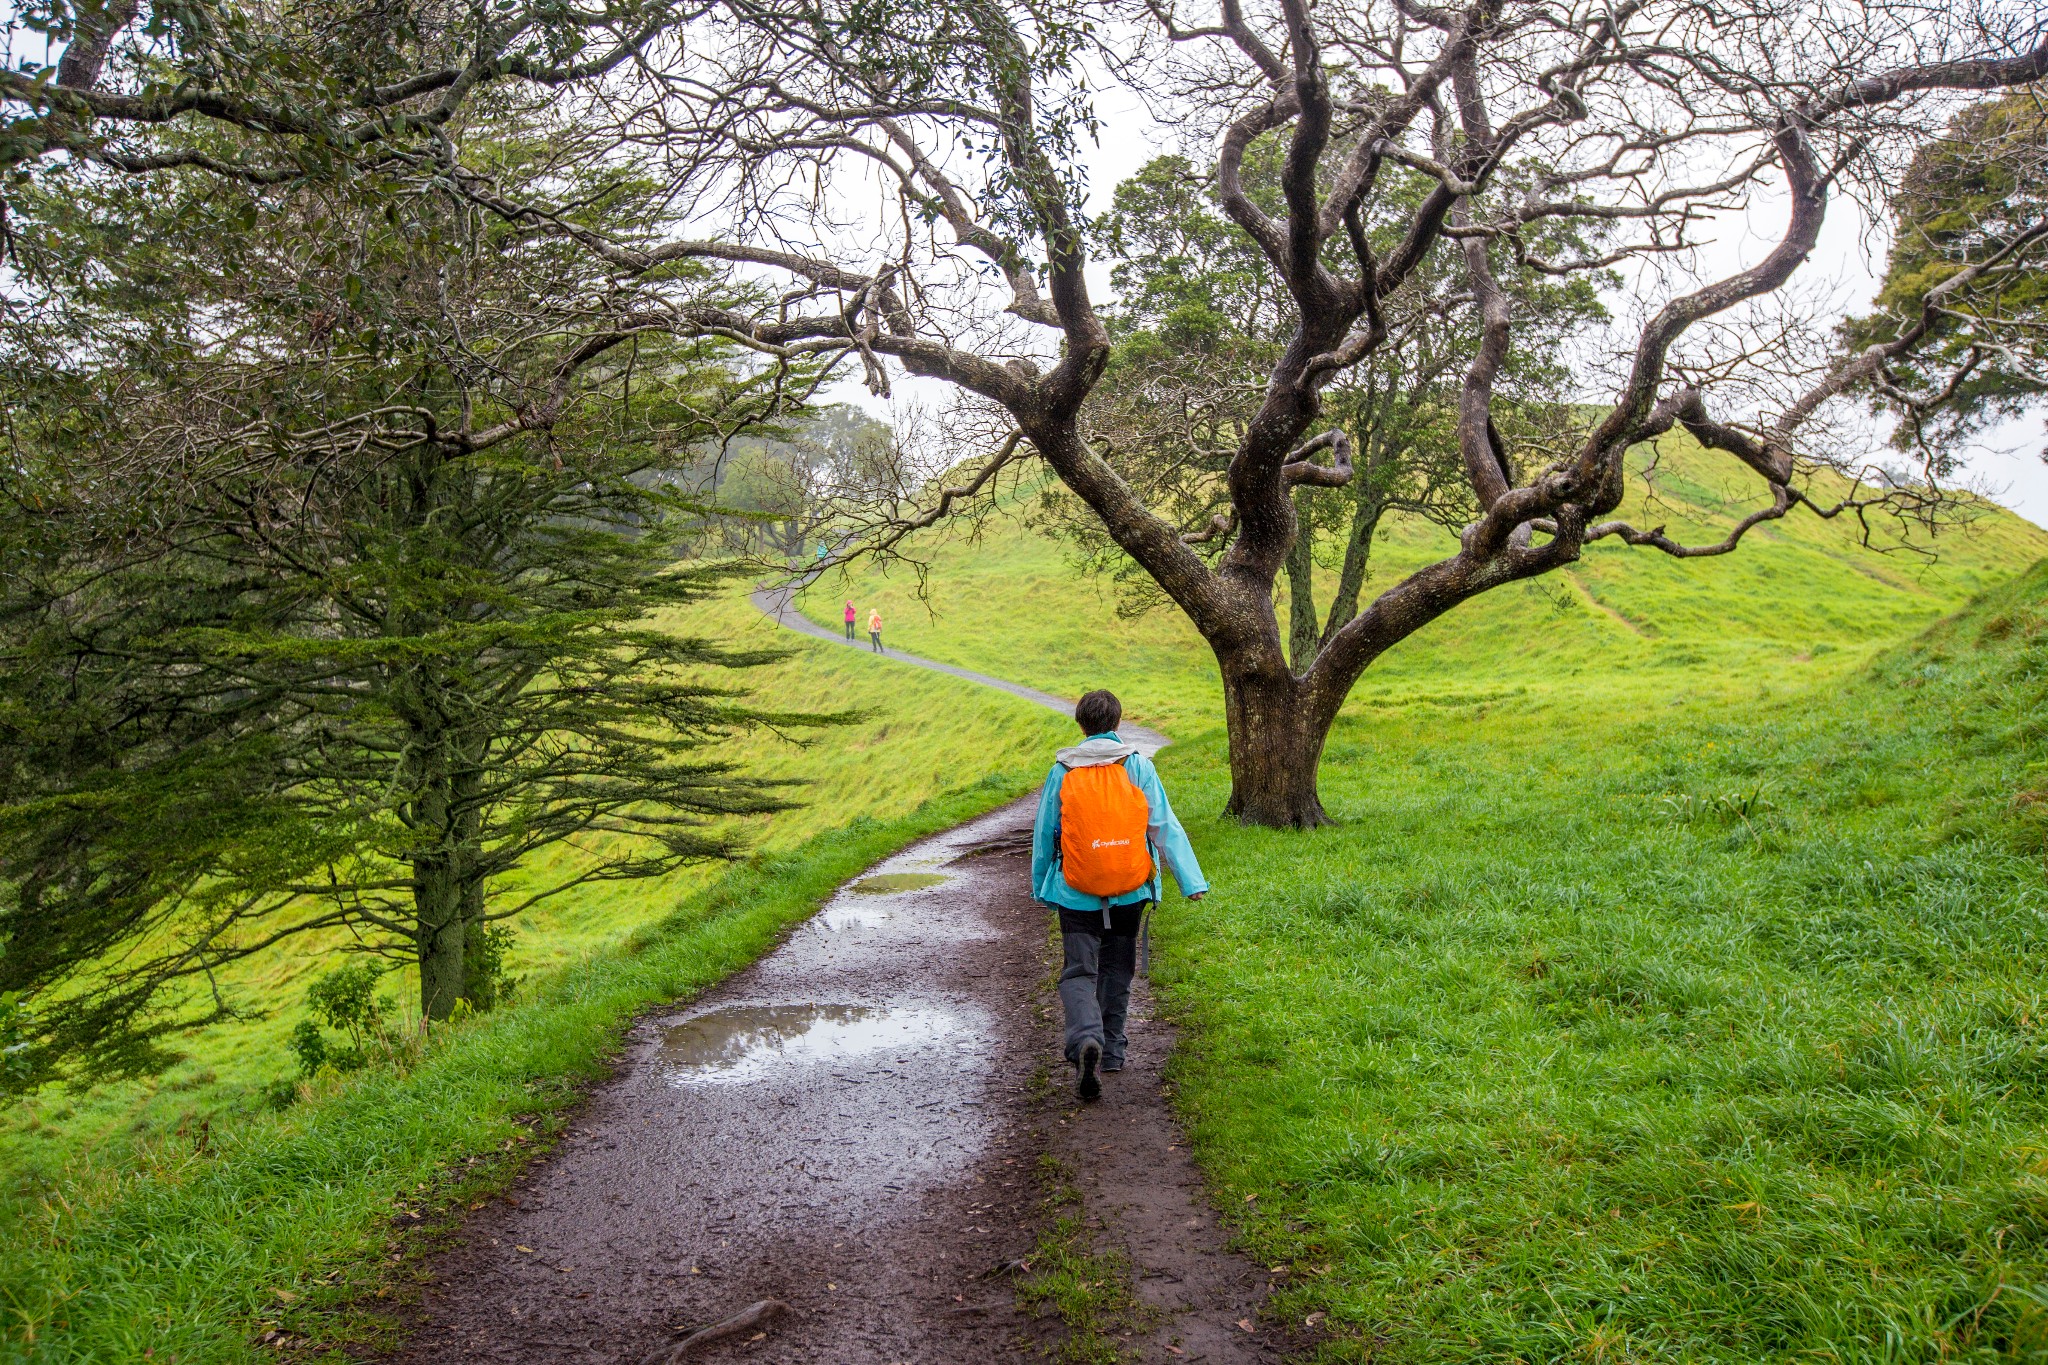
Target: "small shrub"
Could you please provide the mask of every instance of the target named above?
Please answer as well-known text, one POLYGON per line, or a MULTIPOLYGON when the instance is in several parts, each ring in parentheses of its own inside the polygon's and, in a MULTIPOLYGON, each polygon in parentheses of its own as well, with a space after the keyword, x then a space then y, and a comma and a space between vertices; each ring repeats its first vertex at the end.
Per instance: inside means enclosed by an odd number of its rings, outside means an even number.
POLYGON ((312 1076, 329 1060, 329 1049, 318 1024, 310 1018, 299 1021, 291 1036, 287 1046, 298 1059, 302 1074, 312 1076))
POLYGON ((34 1078, 28 1059, 32 1041, 26 1026, 27 1013, 18 992, 0 993, 0 1094, 29 1089, 34 1078))
POLYGON ((387 1041, 386 1016, 390 1002, 376 994, 376 986, 384 971, 375 963, 365 961, 343 966, 324 975, 307 990, 307 1003, 313 1017, 299 1021, 287 1045, 298 1059, 303 1075, 311 1076, 327 1065, 339 1073, 360 1069, 369 1059, 373 1048, 387 1041), (321 1024, 347 1037, 346 1046, 331 1047, 321 1029, 321 1024))

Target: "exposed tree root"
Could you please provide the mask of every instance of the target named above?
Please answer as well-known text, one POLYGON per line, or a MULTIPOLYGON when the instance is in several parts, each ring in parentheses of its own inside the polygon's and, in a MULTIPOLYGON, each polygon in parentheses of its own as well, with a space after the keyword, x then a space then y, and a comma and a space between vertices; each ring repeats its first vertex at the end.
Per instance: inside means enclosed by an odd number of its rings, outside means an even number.
POLYGON ((775 1298, 756 1302, 729 1317, 694 1332, 673 1345, 659 1348, 643 1358, 640 1365, 676 1365, 696 1348, 760 1326, 789 1311, 789 1305, 775 1298))

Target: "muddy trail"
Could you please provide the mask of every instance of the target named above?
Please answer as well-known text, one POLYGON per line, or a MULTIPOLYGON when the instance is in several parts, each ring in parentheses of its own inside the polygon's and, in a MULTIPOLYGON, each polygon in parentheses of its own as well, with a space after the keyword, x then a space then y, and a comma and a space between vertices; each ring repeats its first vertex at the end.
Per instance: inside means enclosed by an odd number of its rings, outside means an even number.
POLYGON ((471 1214, 448 1249, 432 1259, 397 1362, 746 1361, 862 1365, 938 1365, 1043 1357, 1068 1328, 1020 1293, 1043 1268, 1039 1245, 1058 1214, 1126 1280, 1139 1306, 1103 1325, 1125 1361, 1276 1362, 1287 1343, 1257 1315, 1270 1278, 1230 1249, 1166 1104, 1161 1071, 1172 1037, 1152 1019, 1142 981, 1133 1003, 1131 1064, 1092 1106, 1077 1105, 1060 1051, 1047 914, 1027 894, 1031 801, 1025 800, 923 841, 852 881, 773 953, 673 1013, 646 1016, 629 1032, 615 1076, 593 1092, 558 1145, 502 1198, 471 1214))

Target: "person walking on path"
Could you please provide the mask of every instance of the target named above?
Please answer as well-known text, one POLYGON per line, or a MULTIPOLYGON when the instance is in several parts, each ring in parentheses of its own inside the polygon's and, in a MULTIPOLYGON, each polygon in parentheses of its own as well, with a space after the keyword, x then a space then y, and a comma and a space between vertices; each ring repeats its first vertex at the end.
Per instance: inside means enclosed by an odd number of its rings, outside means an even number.
POLYGON ((878 608, 871 608, 868 619, 867 625, 870 636, 873 652, 884 652, 880 642, 880 634, 882 627, 882 623, 878 608))
POLYGON ((1126 1016, 1146 913, 1161 894, 1160 863, 1166 864, 1184 896, 1198 902, 1210 888, 1151 761, 1119 738, 1120 701, 1105 689, 1083 695, 1073 713, 1085 742, 1059 751, 1043 786, 1033 834, 1032 883, 1034 897, 1058 912, 1064 959, 1058 986, 1065 1020, 1065 1059, 1078 1069, 1077 1094, 1085 1101, 1100 1096, 1098 1073, 1122 1071, 1127 1053, 1126 1016))
POLYGON ((849 642, 856 640, 856 627, 857 613, 854 601, 850 599, 846 602, 844 611, 845 637, 849 642))

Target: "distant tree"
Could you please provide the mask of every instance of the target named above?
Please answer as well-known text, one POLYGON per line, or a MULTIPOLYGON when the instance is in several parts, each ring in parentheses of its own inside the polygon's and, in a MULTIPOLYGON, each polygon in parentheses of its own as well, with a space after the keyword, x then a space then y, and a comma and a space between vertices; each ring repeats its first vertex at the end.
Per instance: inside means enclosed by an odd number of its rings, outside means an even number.
POLYGON ((1889 361, 1867 381, 1876 408, 1899 418, 1895 440, 1949 474, 1962 439, 1991 423, 2020 415, 2048 396, 2048 274, 2033 249, 2048 232, 2048 93, 2037 87, 1972 105, 1956 115, 1942 135, 1916 152, 1893 200, 1892 245, 1885 277, 1871 314, 1845 325, 1845 339, 1856 349, 1921 335, 1918 347, 1889 361))
POLYGON ((786 561, 811 559, 807 552, 822 542, 837 550, 840 537, 832 523, 835 509, 849 490, 871 481, 873 469, 888 462, 893 438, 889 426, 844 403, 819 408, 777 432, 749 433, 734 438, 696 469, 688 486, 720 508, 718 521, 726 547, 735 552, 786 561))
MULTIPOLYGON (((703 336, 735 296, 697 269, 623 287, 585 253, 493 217, 440 183, 351 177, 263 186, 190 169, 137 180, 84 162, 46 165, 17 190, 16 299, 0 348, 10 455, 0 477, 0 990, 18 1003, 13 1082, 143 1070, 162 1063, 169 1035, 241 1012, 218 978, 224 966, 316 930, 417 965, 423 1017, 491 999, 493 924, 590 882, 651 877, 737 848, 725 816, 784 808, 777 784, 744 775, 720 749, 736 729, 816 720, 749 709, 725 674, 771 658, 688 635, 663 615, 710 592, 720 572, 677 562, 705 508, 668 476, 741 431, 783 418, 819 375, 703 336)), ((571 176, 574 158, 543 129, 512 120, 456 149, 507 181, 571 176)), ((651 203, 610 182, 601 196, 613 231, 651 203)))

